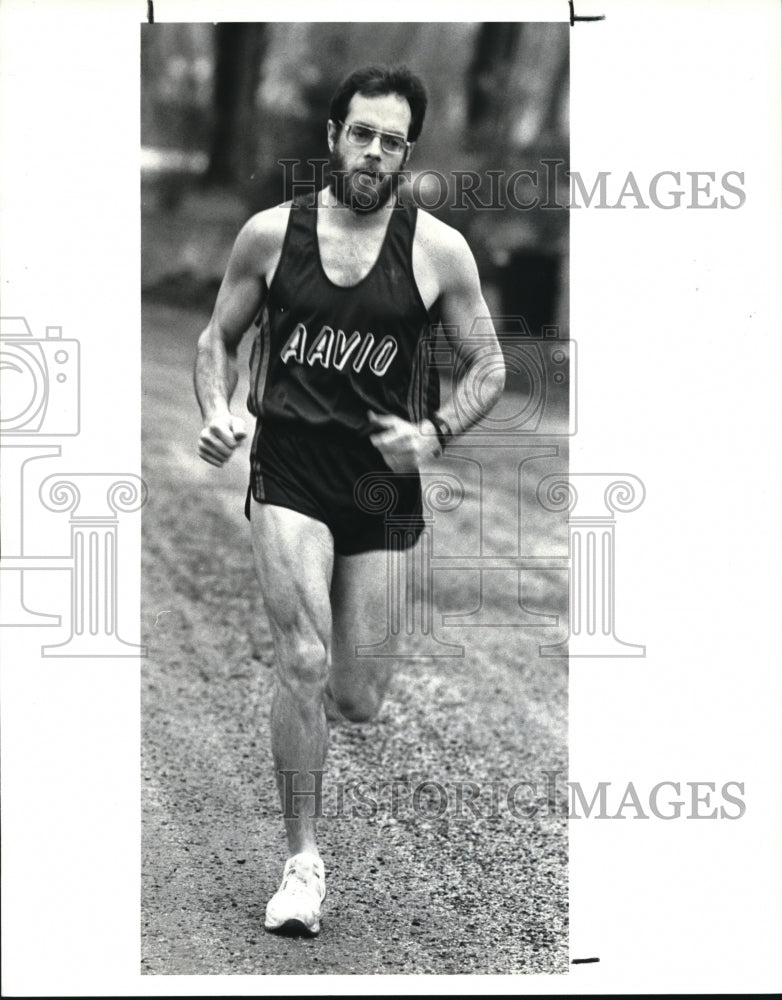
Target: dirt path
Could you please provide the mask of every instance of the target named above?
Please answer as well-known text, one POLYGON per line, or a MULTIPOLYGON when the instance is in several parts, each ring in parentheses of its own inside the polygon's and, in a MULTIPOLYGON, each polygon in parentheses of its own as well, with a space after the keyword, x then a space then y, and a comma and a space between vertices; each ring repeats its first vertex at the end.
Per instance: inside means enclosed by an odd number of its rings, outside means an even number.
MULTIPOLYGON (((151 498, 144 512, 142 640, 149 645, 142 686, 143 832, 142 969, 157 974, 566 972, 567 966, 567 829, 560 792, 567 775, 567 662, 537 656, 537 644, 563 639, 564 629, 513 628, 500 623, 523 618, 515 575, 502 570, 483 575, 467 570, 435 573, 436 617, 483 608, 475 619, 495 626, 441 628, 442 638, 465 647, 462 657, 419 656, 400 661, 388 700, 375 723, 333 728, 319 835, 329 886, 320 936, 313 940, 278 938, 261 929, 265 901, 278 885, 286 848, 271 771, 268 726, 272 648, 254 574, 243 507, 246 453, 218 473, 194 457, 199 422, 192 390, 191 365, 204 315, 148 305, 144 325, 144 460, 151 498), (549 804, 544 771, 559 772, 559 785, 549 804), (508 788, 522 780, 536 784, 508 801, 508 788), (535 816, 524 816, 528 801, 538 806, 535 816), (396 781, 396 803, 387 783, 396 781)), ((506 448, 482 452, 484 483, 484 554, 516 554, 515 523, 519 515, 535 555, 566 555, 565 520, 539 511, 533 485, 525 485, 518 516, 518 463, 506 448)), ((434 524, 434 554, 469 553, 476 540, 470 468, 454 457, 440 468, 465 474, 466 502, 434 524)), ((562 572, 523 573, 523 607, 563 616, 566 608, 562 572)), ((561 457, 536 461, 541 475, 564 468, 561 457)), ((407 652, 422 651, 420 636, 412 636, 407 652)))

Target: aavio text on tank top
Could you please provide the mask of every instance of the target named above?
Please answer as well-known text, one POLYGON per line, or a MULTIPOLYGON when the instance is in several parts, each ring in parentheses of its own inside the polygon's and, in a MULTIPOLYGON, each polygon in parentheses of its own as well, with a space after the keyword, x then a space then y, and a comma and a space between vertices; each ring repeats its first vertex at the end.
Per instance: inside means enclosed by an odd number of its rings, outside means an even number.
POLYGON ((400 203, 393 210, 377 260, 366 276, 355 285, 344 287, 333 284, 323 270, 317 239, 317 194, 311 194, 292 203, 281 257, 270 287, 250 361, 251 374, 248 409, 264 421, 281 421, 324 430, 349 430, 364 435, 371 431, 366 412, 390 413, 417 423, 439 406, 439 382, 435 370, 426 357, 437 322, 434 310, 427 311, 414 280, 412 250, 418 208, 400 203))

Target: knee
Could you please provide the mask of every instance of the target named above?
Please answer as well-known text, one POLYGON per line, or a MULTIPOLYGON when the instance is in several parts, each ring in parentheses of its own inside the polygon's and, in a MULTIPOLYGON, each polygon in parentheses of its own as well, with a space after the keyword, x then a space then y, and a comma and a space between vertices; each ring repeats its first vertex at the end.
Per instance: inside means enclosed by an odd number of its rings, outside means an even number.
POLYGON ((281 684, 295 696, 320 697, 326 685, 328 676, 328 653, 325 644, 316 638, 305 638, 301 636, 289 636, 278 654, 278 677, 281 684))
POLYGON ((349 696, 334 697, 336 704, 341 714, 349 721, 353 723, 360 723, 372 721, 376 717, 382 701, 369 692, 365 692, 360 698, 349 696))

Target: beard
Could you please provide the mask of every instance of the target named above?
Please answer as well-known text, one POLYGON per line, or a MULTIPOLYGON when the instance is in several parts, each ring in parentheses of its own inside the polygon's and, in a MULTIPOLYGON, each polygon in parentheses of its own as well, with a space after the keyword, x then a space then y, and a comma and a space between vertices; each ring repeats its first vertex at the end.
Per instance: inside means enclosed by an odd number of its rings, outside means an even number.
POLYGON ((391 197, 396 193, 403 176, 401 171, 383 172, 366 167, 361 167, 348 170, 341 154, 335 149, 329 156, 329 186, 339 202, 357 213, 369 214, 377 211, 386 205, 391 197))

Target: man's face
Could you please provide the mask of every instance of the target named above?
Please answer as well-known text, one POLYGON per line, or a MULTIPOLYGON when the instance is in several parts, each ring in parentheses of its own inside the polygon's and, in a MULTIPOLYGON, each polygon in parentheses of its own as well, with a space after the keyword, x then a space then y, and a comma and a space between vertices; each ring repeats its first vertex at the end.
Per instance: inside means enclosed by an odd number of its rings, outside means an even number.
POLYGON ((408 147, 397 153, 390 153, 383 149, 380 136, 374 135, 367 145, 354 145, 347 136, 348 126, 352 124, 360 125, 406 139, 412 115, 406 99, 398 95, 366 96, 357 93, 352 98, 342 127, 329 121, 328 133, 331 174, 331 187, 339 201, 357 212, 373 212, 384 206, 401 181, 400 172, 408 159, 408 147))

